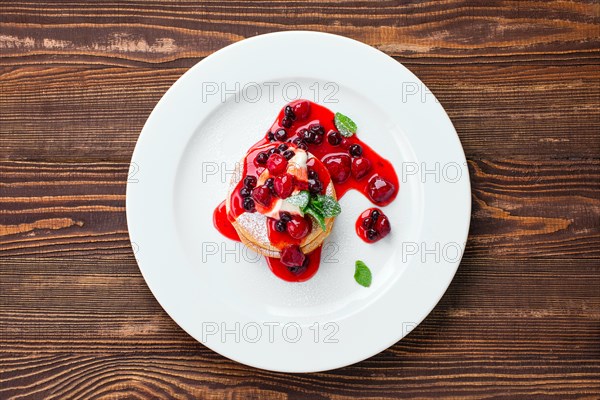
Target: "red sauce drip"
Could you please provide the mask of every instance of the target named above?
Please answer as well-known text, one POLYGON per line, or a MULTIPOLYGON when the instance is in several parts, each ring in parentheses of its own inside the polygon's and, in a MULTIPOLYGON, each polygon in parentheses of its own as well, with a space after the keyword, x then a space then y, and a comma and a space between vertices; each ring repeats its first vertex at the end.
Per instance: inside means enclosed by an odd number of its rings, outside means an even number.
POLYGON ((319 267, 321 255, 322 246, 320 246, 305 256, 309 259, 306 269, 301 269, 294 273, 286 266, 281 263, 279 258, 266 257, 267 263, 272 272, 281 279, 291 282, 301 282, 306 281, 315 275, 319 267))
MULTIPOLYGON (((261 151, 265 151, 265 147, 260 147, 270 143, 268 136, 269 132, 275 132, 283 127, 288 133, 287 141, 291 141, 298 138, 304 129, 309 129, 311 125, 319 124, 323 127, 325 133, 321 144, 308 143, 308 152, 312 153, 316 158, 322 161, 328 156, 336 154, 348 154, 349 147, 357 143, 362 149, 362 157, 370 161, 370 169, 366 174, 358 179, 351 175, 346 181, 339 183, 333 182, 338 199, 351 189, 357 190, 375 204, 384 206, 392 202, 397 195, 399 188, 399 181, 396 173, 391 163, 378 154, 355 135, 348 138, 343 138, 341 143, 335 146, 330 144, 327 139, 327 134, 332 131, 337 131, 334 121, 335 115, 332 111, 320 105, 310 102, 310 112, 305 120, 293 122, 289 128, 284 128, 282 121, 285 116, 283 108, 266 136, 251 147, 244 161, 243 176, 253 175, 258 178, 264 170, 264 166, 257 166, 254 160, 261 151), (374 191, 369 182, 376 180, 381 177, 391 185, 384 199, 380 200, 373 196, 374 191)), ((239 192, 243 185, 243 178, 232 192, 230 202, 231 206, 230 215, 225 215, 224 202, 220 204, 214 214, 214 225, 223 235, 234 240, 240 240, 230 221, 235 219, 245 211, 242 205, 242 198, 239 192)), ((269 266, 275 275, 284 280, 294 282, 299 282, 307 280, 315 274, 319 266, 321 247, 306 256, 309 258, 308 268, 299 272, 293 273, 276 258, 266 258, 269 266)), ((276 220, 268 217, 267 224, 269 239, 275 246, 280 247, 289 244, 299 244, 300 240, 293 239, 287 232, 277 232, 274 227, 276 220)), ((316 172, 323 185, 323 194, 330 181, 330 177, 324 164, 309 160, 307 166, 316 172)), ((266 146, 267 150, 281 142, 274 142, 272 146, 266 146)), ((299 100, 289 104, 293 105, 306 100, 299 100)), ((257 204, 257 212, 263 211, 257 204)), ((357 234, 362 235, 359 231, 357 222, 357 234)))
POLYGON ((222 201, 217 207, 214 211, 213 216, 213 223, 216 228, 221 234, 230 239, 236 241, 240 241, 239 235, 233 226, 227 214, 226 207, 226 201, 222 201))

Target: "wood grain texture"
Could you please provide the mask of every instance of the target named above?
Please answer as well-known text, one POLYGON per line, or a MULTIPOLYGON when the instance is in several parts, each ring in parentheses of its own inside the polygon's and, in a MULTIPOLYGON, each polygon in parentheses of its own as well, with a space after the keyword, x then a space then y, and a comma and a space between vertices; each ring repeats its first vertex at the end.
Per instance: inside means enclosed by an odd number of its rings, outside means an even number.
POLYGON ((568 260, 557 263, 545 260, 481 262, 475 257, 466 256, 451 287, 432 314, 403 340, 377 356, 356 365, 326 373, 295 375, 259 371, 222 358, 196 342, 179 329, 157 304, 138 273, 133 256, 129 254, 90 260, 86 257, 34 258, 4 257, 3 267, 11 266, 15 272, 5 276, 1 284, 1 306, 4 370, 0 397, 35 394, 44 398, 91 398, 127 388, 143 397, 229 396, 270 395, 285 398, 352 398, 368 393, 370 397, 426 398, 443 394, 454 397, 477 398, 507 396, 571 397, 575 395, 592 398, 600 389, 597 377, 600 372, 598 338, 600 334, 600 267, 596 260, 568 260))
MULTIPOLYGON (((556 158, 581 157, 597 157, 600 152, 600 142, 597 137, 600 127, 600 70, 595 66, 558 66, 526 65, 446 67, 408 64, 438 98, 452 119, 467 154, 472 157, 497 156, 551 156, 556 158)), ((97 68, 54 67, 50 68, 28 67, 24 68, 3 68, 0 72, 0 131, 3 135, 0 159, 46 160, 59 158, 67 161, 98 160, 129 161, 138 136, 148 115, 164 93, 186 70, 182 69, 97 68)))
POLYGON ((0 19, 3 33, 0 37, 0 50, 3 65, 75 63, 114 65, 162 64, 188 66, 196 59, 244 38, 279 30, 318 30, 346 35, 374 46, 391 55, 426 62, 441 60, 448 62, 488 62, 537 59, 542 58, 560 60, 595 58, 600 41, 598 35, 599 8, 596 1, 491 1, 481 2, 469 0, 430 1, 322 2, 277 0, 252 2, 232 1, 176 2, 98 1, 93 4, 56 1, 41 9, 38 2, 24 1, 4 1, 0 9, 0 19))
POLYGON ((0 399, 71 399, 172 398, 241 399, 544 398, 600 399, 600 84, 600 5, 595 0, 537 1, 322 1, 97 1, 91 2, 7 0, 0 2, 0 399), (158 100, 176 79, 199 60, 224 46, 258 34, 291 29, 307 29, 342 34, 377 47, 411 69, 437 96, 455 125, 469 161, 473 209, 470 233, 464 259, 452 284, 434 311, 402 341, 372 358, 346 368, 315 374, 293 375, 256 370, 225 359, 189 337, 162 310, 141 278, 128 237, 125 213, 125 190, 131 153, 144 122, 158 100))

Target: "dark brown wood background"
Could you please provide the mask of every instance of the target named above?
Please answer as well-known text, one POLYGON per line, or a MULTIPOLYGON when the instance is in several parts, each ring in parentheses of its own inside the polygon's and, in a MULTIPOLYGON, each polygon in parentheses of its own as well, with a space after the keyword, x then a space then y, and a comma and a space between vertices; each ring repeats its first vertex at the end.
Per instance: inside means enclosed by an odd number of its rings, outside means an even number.
POLYGON ((127 1, 53 2, 1 0, 0 15, 0 398, 212 398, 455 398, 600 398, 600 4, 596 1, 278 1, 127 1), (142 125, 159 98, 184 71, 218 48, 257 34, 290 29, 322 30, 355 38, 384 51, 416 73, 439 98, 457 128, 469 161, 473 191, 473 214, 468 246, 456 278, 432 314, 404 340, 366 361, 335 371, 298 375, 261 371, 232 362, 203 347, 179 328, 158 305, 141 277, 128 240, 125 212, 125 189, 130 157, 142 125))

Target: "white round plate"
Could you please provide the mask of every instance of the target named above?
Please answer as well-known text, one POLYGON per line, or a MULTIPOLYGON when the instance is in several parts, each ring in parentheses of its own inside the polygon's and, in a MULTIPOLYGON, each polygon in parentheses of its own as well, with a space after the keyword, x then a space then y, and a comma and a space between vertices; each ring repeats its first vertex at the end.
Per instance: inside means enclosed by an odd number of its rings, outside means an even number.
POLYGON ((127 217, 130 236, 141 272, 161 307, 189 334, 213 350, 233 360, 262 369, 291 372, 311 372, 337 368, 361 361, 393 345, 424 319, 440 299, 450 283, 462 257, 470 220, 470 185, 465 157, 454 127, 440 104, 417 77, 392 58, 365 44, 340 36, 311 32, 283 32, 254 37, 229 46, 209 56, 185 73, 165 94, 147 120, 134 151, 127 190, 127 217), (357 124, 359 137, 393 163, 402 184, 397 199, 383 210, 392 221, 392 234, 372 246, 361 241, 353 230, 358 214, 372 205, 358 193, 352 191, 341 199, 342 212, 324 246, 321 266, 315 277, 304 283, 287 283, 272 275, 264 259, 241 245, 222 237, 212 225, 213 209, 225 198, 229 177, 246 150, 265 133, 286 101, 304 97, 350 116, 357 124), (355 261, 361 259, 370 267, 374 280, 368 289, 357 284, 354 279, 355 261))

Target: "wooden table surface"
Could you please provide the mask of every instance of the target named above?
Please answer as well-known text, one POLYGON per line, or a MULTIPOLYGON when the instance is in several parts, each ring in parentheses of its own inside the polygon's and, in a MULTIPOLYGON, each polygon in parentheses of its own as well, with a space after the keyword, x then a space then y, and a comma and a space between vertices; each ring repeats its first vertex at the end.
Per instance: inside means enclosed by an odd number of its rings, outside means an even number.
POLYGON ((597 1, 380 1, 376 2, 302 1, 138 1, 50 2, 2 0, 0 12, 0 398, 78 399, 83 398, 300 398, 304 399, 399 398, 600 398, 600 6, 597 1), (298 375, 261 371, 232 362, 197 343, 169 318, 151 294, 138 270, 128 238, 125 214, 125 192, 129 161, 138 135, 152 108, 173 82, 199 60, 226 45, 262 33, 293 29, 320 30, 352 37, 384 51, 409 68, 437 95, 456 127, 470 164, 473 210, 468 246, 458 273, 439 304, 420 326, 391 348, 359 364, 328 372, 298 375))

